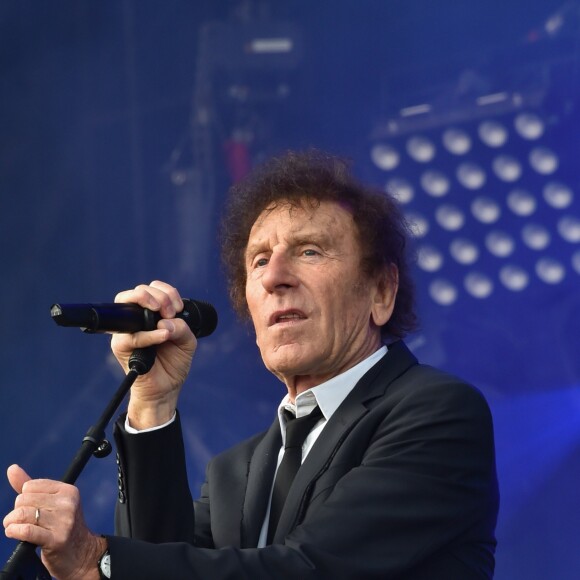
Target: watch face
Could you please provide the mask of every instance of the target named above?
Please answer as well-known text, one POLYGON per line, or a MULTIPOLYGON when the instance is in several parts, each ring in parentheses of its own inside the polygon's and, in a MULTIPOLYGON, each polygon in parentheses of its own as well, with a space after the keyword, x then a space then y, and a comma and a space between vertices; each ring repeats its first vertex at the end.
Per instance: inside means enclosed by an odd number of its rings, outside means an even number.
POLYGON ((104 554, 99 563, 99 566, 102 577, 109 579, 111 575, 110 554, 108 552, 104 554))

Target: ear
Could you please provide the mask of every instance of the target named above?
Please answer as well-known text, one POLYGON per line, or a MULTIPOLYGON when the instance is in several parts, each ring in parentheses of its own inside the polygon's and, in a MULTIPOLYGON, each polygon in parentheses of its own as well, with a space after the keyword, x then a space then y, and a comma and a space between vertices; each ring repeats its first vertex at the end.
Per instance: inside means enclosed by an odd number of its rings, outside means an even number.
POLYGON ((390 264, 376 279, 372 305, 371 306, 371 318, 374 324, 378 327, 385 325, 393 314, 398 286, 398 269, 394 264, 390 264))

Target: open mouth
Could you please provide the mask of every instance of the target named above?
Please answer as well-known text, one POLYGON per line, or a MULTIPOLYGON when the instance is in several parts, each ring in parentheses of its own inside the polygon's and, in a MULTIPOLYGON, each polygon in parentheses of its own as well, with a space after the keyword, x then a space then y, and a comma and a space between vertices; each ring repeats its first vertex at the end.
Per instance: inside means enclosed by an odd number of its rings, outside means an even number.
POLYGON ((291 324, 301 320, 305 320, 307 318, 302 312, 295 310, 290 310, 286 311, 280 311, 273 314, 270 320, 270 326, 278 324, 291 324))

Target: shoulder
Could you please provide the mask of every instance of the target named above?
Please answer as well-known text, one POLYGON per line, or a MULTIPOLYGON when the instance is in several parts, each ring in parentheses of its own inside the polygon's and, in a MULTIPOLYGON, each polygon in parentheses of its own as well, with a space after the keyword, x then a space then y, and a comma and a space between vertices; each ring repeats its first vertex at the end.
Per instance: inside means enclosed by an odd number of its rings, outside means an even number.
POLYGON ((478 437, 488 441, 493 441, 493 429, 491 413, 487 402, 480 390, 468 382, 452 374, 430 366, 418 363, 415 358, 414 364, 408 365, 393 378, 386 367, 378 374, 371 389, 382 394, 369 402, 369 419, 390 433, 405 432, 416 429, 420 431, 416 436, 429 433, 444 436, 454 433, 464 436, 478 437), (382 387, 377 387, 377 382, 384 381, 382 387))
POLYGON ((379 395, 383 402, 389 406, 401 404, 417 405, 422 404, 432 404, 436 406, 457 405, 477 408, 488 410, 487 403, 481 391, 468 382, 450 373, 431 366, 420 363, 403 341, 398 341, 389 346, 389 352, 368 374, 367 381, 361 381, 361 388, 372 396, 379 395))
POLYGON ((454 375, 426 365, 418 364, 411 368, 387 387, 384 397, 370 413, 375 413, 381 424, 379 431, 417 440, 427 439, 447 442, 445 448, 452 442, 462 441, 462 445, 469 443, 470 448, 492 455, 494 446, 493 423, 489 406, 481 391, 474 386, 454 375))
POLYGON ((441 405, 458 406, 483 410, 490 410, 483 394, 478 388, 466 381, 448 372, 423 364, 417 364, 411 368, 392 385, 392 395, 399 398, 401 402, 410 402, 419 400, 430 403, 437 407, 441 405))

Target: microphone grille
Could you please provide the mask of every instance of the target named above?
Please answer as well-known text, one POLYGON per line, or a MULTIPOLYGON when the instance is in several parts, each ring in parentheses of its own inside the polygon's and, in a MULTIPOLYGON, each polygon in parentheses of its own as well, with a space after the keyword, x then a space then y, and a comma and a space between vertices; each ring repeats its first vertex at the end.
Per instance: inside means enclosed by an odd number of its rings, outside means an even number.
POLYGON ((187 310, 190 315, 190 319, 189 323, 192 330, 197 338, 208 336, 214 332, 218 323, 218 317, 217 312, 214 307, 210 303, 203 301, 184 299, 184 310, 187 310))

